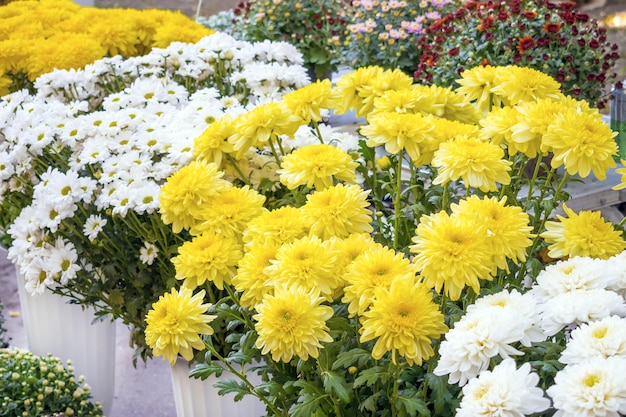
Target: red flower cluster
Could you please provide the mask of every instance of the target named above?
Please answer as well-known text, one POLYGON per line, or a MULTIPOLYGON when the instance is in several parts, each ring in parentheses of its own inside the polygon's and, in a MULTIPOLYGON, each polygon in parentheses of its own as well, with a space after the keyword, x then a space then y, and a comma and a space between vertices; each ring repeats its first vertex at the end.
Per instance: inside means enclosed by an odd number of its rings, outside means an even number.
POLYGON ((551 75, 561 83, 564 93, 587 100, 601 108, 605 105, 605 86, 615 79, 615 65, 618 58, 617 45, 608 43, 605 29, 598 26, 597 22, 585 14, 579 13, 572 2, 551 3, 547 0, 514 0, 510 1, 471 1, 429 26, 417 43, 423 52, 414 75, 417 81, 429 84, 450 85, 464 69, 480 65, 505 65, 512 64, 530 67, 551 75))

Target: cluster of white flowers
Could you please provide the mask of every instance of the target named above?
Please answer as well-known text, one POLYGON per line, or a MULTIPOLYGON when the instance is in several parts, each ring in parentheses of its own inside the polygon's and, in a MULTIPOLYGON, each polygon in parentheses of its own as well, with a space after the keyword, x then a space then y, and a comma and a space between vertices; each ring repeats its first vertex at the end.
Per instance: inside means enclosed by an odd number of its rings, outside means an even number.
POLYGON ((543 412, 551 406, 556 410, 555 416, 617 416, 626 413, 626 312, 626 304, 623 297, 626 269, 626 251, 607 260, 576 257, 547 266, 538 276, 535 284, 523 295, 516 290, 484 296, 468 307, 467 312, 448 333, 439 350, 441 356, 434 373, 441 376, 448 375, 449 382, 463 386, 463 397, 456 416, 517 416, 543 412), (546 392, 552 401, 545 397, 542 389, 537 387, 539 376, 533 372, 528 362, 517 368, 513 356, 523 363, 521 347, 530 348, 536 343, 545 341, 557 343, 561 340, 566 342, 558 361, 565 366, 556 375, 554 383, 546 392), (490 370, 498 356, 502 361, 490 370))
POLYGON ((194 141, 210 123, 226 114, 235 116, 265 102, 279 99, 284 93, 303 86, 309 82, 299 53, 289 44, 268 42, 253 44, 236 40, 224 34, 213 34, 194 44, 173 43, 167 49, 155 49, 150 54, 125 60, 118 57, 102 59, 82 70, 58 70, 40 77, 36 83, 37 95, 30 95, 22 91, 4 97, 0 104, 0 204, 11 205, 15 194, 29 195, 19 213, 7 230, 12 240, 8 255, 26 280, 27 291, 38 294, 56 282, 65 283, 82 268, 89 270, 100 266, 87 264, 77 254, 77 246, 84 250, 116 215, 131 222, 123 231, 145 241, 137 251, 137 259, 147 265, 154 263, 160 249, 146 237, 156 234, 142 227, 133 228, 131 219, 158 214, 160 188, 166 178, 192 160, 194 141), (62 222, 69 217, 79 221, 80 227, 68 232, 62 222), (225 64, 230 68, 226 75, 216 79, 225 64), (121 84, 113 91, 108 90, 113 82, 121 84), (64 238, 55 235, 62 228, 64 238))

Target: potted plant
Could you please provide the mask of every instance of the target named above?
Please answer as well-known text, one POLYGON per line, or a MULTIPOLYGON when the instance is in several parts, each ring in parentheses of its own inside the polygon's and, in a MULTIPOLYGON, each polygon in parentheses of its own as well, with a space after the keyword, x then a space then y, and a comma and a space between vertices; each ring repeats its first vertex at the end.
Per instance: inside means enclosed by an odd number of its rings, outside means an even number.
MULTIPOLYGON (((621 347, 626 313, 623 273, 626 246, 623 225, 613 225, 596 212, 569 210, 564 186, 572 176, 604 178, 615 163, 615 135, 588 102, 563 95, 556 79, 528 67, 494 67, 496 84, 453 90, 449 87, 416 85, 401 71, 365 66, 342 76, 335 85, 319 81, 282 97, 288 109, 260 131, 253 111, 222 122, 237 127, 229 138, 233 155, 268 155, 276 173, 232 170, 227 157, 216 161, 196 142, 199 158, 170 177, 162 190, 161 212, 165 220, 191 233, 172 260, 178 275, 185 278, 183 288, 165 293, 147 314, 147 342, 156 352, 173 362, 179 357, 205 357, 190 373, 200 379, 229 370, 236 378, 215 384, 223 394, 252 395, 263 401, 268 416, 347 415, 534 415, 578 415, 591 402, 601 412, 614 413, 624 409, 623 354, 596 339, 602 334, 621 347), (353 109, 368 119, 355 134, 334 132, 322 123, 324 111, 344 112, 353 109), (188 178, 200 178, 212 195, 182 202, 186 191, 175 186, 188 178), (213 323, 228 322, 229 353, 217 348, 213 323), (530 158, 553 155, 549 163, 527 174, 524 169, 530 158), (228 294, 218 301, 207 296, 211 287, 224 288, 228 294), (531 110, 544 109, 544 118, 524 117, 531 110), (257 191, 261 184, 274 191, 270 198, 257 191), (491 112, 481 113, 483 96, 488 98, 491 112), (563 204, 565 215, 555 216, 554 210, 563 204), (589 148, 576 147, 583 135, 589 148), (224 201, 237 210, 224 211, 224 201), (259 374, 260 384, 250 377, 259 374)), ((464 71, 458 82, 470 81, 479 67, 464 71)))
MULTIPOLYGON (((415 71, 415 81, 427 84, 452 85, 462 71, 479 65, 483 66, 514 65, 532 68, 550 75, 560 83, 564 93, 575 98, 589 101, 591 105, 603 108, 607 105, 609 93, 605 87, 615 82, 615 62, 619 59, 618 46, 609 42, 606 35, 606 28, 600 27, 596 20, 576 10, 573 2, 551 2, 547 0, 517 0, 511 1, 468 2, 431 24, 418 41, 418 46, 423 52, 415 71)), ((488 84, 491 80, 482 79, 488 84)))

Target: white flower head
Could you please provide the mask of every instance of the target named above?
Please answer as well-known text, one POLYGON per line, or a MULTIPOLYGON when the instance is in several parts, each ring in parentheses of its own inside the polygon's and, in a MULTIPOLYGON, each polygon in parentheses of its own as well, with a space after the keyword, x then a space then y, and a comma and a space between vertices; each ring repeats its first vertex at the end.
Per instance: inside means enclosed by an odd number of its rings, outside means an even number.
POLYGON ((549 336, 554 335, 569 325, 576 325, 602 319, 611 315, 626 316, 626 305, 624 299, 615 292, 601 289, 592 289, 590 290, 581 290, 564 293, 554 297, 540 306, 541 310, 540 316, 541 320, 540 325, 544 332, 549 336))
POLYGON ((547 389, 547 393, 553 399, 553 407, 557 410, 554 417, 594 417, 598 416, 613 417, 618 417, 626 413, 626 359, 617 357, 609 358, 596 358, 577 364, 567 366, 556 374, 554 385, 547 389))
POLYGON ((103 229, 107 222, 108 221, 98 214, 91 214, 86 220, 83 228, 83 232, 92 243, 96 239, 98 235, 103 229))
POLYGON ((159 253, 158 247, 154 243, 148 242, 144 242, 144 247, 140 248, 140 261, 147 265, 151 265, 157 257, 159 253))
POLYGON ((544 397, 542 389, 537 387, 539 376, 531 371, 530 363, 526 363, 516 370, 515 360, 509 358, 494 367, 493 371, 483 371, 478 377, 471 380, 463 389, 463 398, 456 412, 456 417, 519 417, 545 411, 550 405, 550 400, 544 397))
POLYGON ((561 355, 559 362, 566 364, 573 364, 580 363, 589 359, 599 357, 604 358, 616 356, 626 358, 626 319, 615 316, 609 316, 599 320, 582 325, 571 332, 570 339, 561 355))

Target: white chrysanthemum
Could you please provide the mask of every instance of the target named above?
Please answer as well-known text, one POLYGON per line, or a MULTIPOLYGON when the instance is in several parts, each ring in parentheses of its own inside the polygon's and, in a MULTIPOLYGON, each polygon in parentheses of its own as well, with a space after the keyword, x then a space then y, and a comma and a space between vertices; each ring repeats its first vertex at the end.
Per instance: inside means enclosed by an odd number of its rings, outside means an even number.
POLYGON ((544 302, 548 302, 554 297, 569 292, 582 290, 599 289, 603 289, 607 287, 609 279, 602 269, 601 264, 592 258, 586 257, 575 257, 547 266, 537 275, 536 284, 532 289, 538 299, 544 302))
POLYGON ((602 319, 611 315, 626 316, 626 305, 624 299, 616 293, 611 291, 600 289, 591 289, 589 290, 577 290, 560 294, 548 300, 540 306, 541 310, 540 316, 541 320, 540 325, 544 332, 549 336, 554 335, 567 326, 572 324, 576 325, 602 319))
POLYGON ((615 316, 611 316, 586 324, 584 324, 572 331, 570 339, 561 355, 559 362, 566 364, 573 364, 580 363, 589 359, 599 357, 603 358, 614 357, 621 357, 626 359, 626 319, 615 316))
POLYGON ((539 326, 539 310, 533 293, 522 294, 514 288, 511 292, 504 290, 498 293, 480 297, 474 304, 467 307, 467 311, 464 319, 467 320, 475 314, 482 316, 488 315, 501 316, 515 316, 515 327, 521 331, 522 336, 518 341, 525 346, 530 346, 534 342, 544 341, 545 337, 539 326))
POLYGON ((67 284, 68 281, 75 278, 77 273, 81 268, 78 264, 78 255, 75 247, 73 243, 65 240, 61 237, 56 238, 55 245, 48 245, 48 254, 46 260, 49 270, 53 274, 54 279, 58 280, 63 284, 67 284))
POLYGON ((478 377, 471 380, 463 389, 463 397, 459 407, 456 411, 456 417, 519 417, 545 411, 550 405, 550 400, 544 397, 542 389, 537 387, 539 376, 531 371, 530 363, 526 363, 516 370, 515 360, 509 358, 504 360, 491 371, 484 371, 478 377))
POLYGON ((608 289, 615 291, 624 297, 626 297, 626 251, 624 251, 619 254, 613 256, 602 263, 603 268, 609 282, 608 289))
POLYGON ((107 222, 107 220, 103 218, 99 215, 93 214, 87 218, 83 227, 83 232, 92 243, 97 237, 100 231, 102 231, 107 222))
POLYGON ((448 383, 457 383, 461 386, 465 385, 469 379, 476 377, 479 373, 487 369, 491 359, 496 356, 507 358, 511 355, 522 355, 520 351, 509 345, 520 340, 524 337, 524 328, 519 328, 516 324, 517 315, 507 312, 497 316, 488 311, 483 314, 473 314, 469 319, 463 318, 446 334, 446 338, 439 347, 440 358, 433 374, 440 376, 449 374, 448 383))
POLYGON ((144 247, 140 249, 140 261, 145 264, 151 265, 157 257, 159 253, 158 247, 154 243, 148 242, 144 242, 144 247))
POLYGON ((620 358, 595 358, 579 364, 569 365, 555 375, 555 384, 546 390, 553 401, 553 407, 557 410, 553 417, 617 417, 626 414, 626 359, 620 358))

